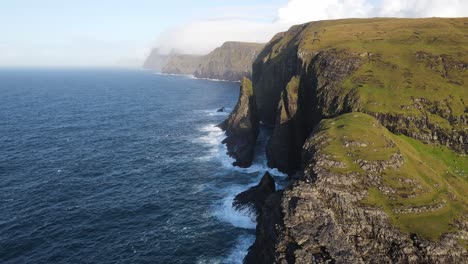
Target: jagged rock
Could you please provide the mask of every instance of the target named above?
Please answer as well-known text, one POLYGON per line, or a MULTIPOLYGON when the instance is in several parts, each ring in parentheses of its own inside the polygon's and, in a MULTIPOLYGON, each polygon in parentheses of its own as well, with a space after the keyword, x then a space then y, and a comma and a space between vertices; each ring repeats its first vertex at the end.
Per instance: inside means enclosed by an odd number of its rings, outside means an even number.
MULTIPOLYGON (((294 173, 300 166, 300 156, 303 143, 314 127, 322 119, 334 116, 357 109, 358 107, 353 90, 343 93, 341 83, 346 78, 360 66, 362 60, 355 54, 351 54, 341 51, 331 50, 318 53, 309 66, 301 71, 300 76, 293 76, 281 94, 276 113, 275 127, 267 147, 267 154, 269 165, 287 173, 294 173)), ((298 54, 298 64, 303 64, 298 54)))
POLYGON ((236 106, 227 119, 218 126, 225 131, 227 136, 227 138, 222 142, 227 145, 228 155, 232 157, 236 160, 233 165, 241 167, 249 167, 253 160, 256 141, 259 131, 259 121, 258 121, 256 105, 251 81, 245 77, 241 82, 240 95, 236 106))
MULTIPOLYGON (((378 206, 371 206, 363 201, 369 197, 369 187, 385 187, 381 178, 391 172, 397 173, 409 161, 414 166, 420 162, 420 157, 409 160, 398 151, 398 144, 387 138, 390 132, 379 125, 373 126, 377 121, 371 117, 363 114, 347 114, 320 124, 304 144, 302 159, 303 171, 290 178, 290 182, 284 191, 277 192, 268 198, 257 220, 256 240, 244 260, 246 264, 290 263, 465 263, 468 258, 468 252, 461 241, 466 240, 468 231, 466 227, 468 223, 463 216, 453 223, 453 231, 442 235, 438 240, 432 241, 415 234, 402 232, 393 222, 387 212, 378 206), (361 135, 348 136, 343 142, 339 142, 340 136, 336 134, 337 129, 344 135, 349 135, 360 126, 369 128, 370 139, 363 137, 358 145, 350 146, 342 143, 356 141, 361 135), (389 155, 384 159, 376 159, 362 154, 364 148, 372 149, 371 143, 387 148, 389 155), (351 159, 359 162, 363 165, 360 171, 356 171, 345 162, 350 156, 347 154, 353 154, 351 159), (359 125, 347 126, 341 120, 348 120, 359 125), (335 163, 343 159, 338 171, 335 163), (329 151, 336 151, 332 158, 329 151), (373 160, 363 160, 364 156, 373 160)), ((443 199, 440 204, 415 208, 402 207, 398 214, 414 213, 424 213, 444 209, 443 199)), ((414 185, 418 183, 413 179, 406 179, 414 185)), ((415 150, 406 150, 411 154, 415 150)))
POLYGON ((222 107, 218 109, 217 112, 224 112, 225 111, 225 107, 222 107))
POLYGON ((276 188, 274 178, 267 172, 266 172, 258 185, 251 188, 241 193, 236 196, 233 202, 233 206, 236 208, 251 207, 259 214, 263 207, 268 196, 275 192, 276 188))
POLYGON ((267 197, 263 208, 257 217, 256 240, 254 244, 250 247, 247 255, 244 259, 244 263, 249 264, 263 264, 261 263, 269 264, 274 263, 276 252, 276 242, 280 239, 278 235, 282 234, 283 225, 283 217, 281 207, 280 207, 283 191, 279 190, 267 197))

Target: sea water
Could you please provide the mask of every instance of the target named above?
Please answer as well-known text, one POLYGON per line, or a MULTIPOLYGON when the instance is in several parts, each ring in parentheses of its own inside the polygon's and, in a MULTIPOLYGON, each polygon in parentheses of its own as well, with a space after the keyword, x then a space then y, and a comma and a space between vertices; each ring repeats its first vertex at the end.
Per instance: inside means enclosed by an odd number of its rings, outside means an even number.
POLYGON ((235 105, 239 94, 239 83, 215 82, 180 76, 158 75, 148 71, 129 70, 79 69, 0 69, 0 263, 240 263, 255 238, 255 215, 249 210, 236 211, 232 207, 232 200, 236 194, 258 183, 264 172, 268 170, 280 181, 284 175, 267 167, 264 155, 264 148, 269 131, 262 128, 255 161, 252 167, 243 169, 232 166, 233 160, 226 155, 226 147, 220 143, 226 136, 216 125, 224 120, 235 105), (226 107, 227 112, 216 112, 220 107, 226 107))

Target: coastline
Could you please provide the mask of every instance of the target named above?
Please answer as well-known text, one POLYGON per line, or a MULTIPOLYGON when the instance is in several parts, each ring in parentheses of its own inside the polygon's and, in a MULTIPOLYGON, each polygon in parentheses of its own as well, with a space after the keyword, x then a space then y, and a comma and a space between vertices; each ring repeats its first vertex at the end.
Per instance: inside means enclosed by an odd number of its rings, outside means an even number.
POLYGON ((184 77, 196 80, 205 80, 215 82, 226 82, 235 83, 239 83, 242 81, 235 81, 219 79, 204 78, 196 77, 192 74, 176 74, 170 73, 156 72, 149 70, 147 70, 153 72, 154 74, 168 76, 175 76, 184 77))

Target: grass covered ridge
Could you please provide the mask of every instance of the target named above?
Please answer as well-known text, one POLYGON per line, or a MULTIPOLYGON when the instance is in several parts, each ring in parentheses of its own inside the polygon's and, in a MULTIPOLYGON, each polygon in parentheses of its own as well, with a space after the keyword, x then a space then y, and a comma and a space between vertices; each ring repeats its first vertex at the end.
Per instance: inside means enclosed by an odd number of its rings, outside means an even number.
MULTIPOLYGON (((468 157, 460 155, 445 147, 428 145, 407 137, 394 135, 381 125, 371 116, 361 113, 350 113, 331 119, 323 120, 320 124, 319 138, 327 138, 327 143, 321 151, 344 166, 328 168, 332 172, 342 174, 357 173, 363 177, 362 183, 368 191, 368 198, 361 202, 365 205, 381 207, 387 214, 393 223, 404 232, 417 234, 428 239, 437 240, 443 233, 458 231, 454 222, 468 216, 468 164, 468 157)), ((362 185, 354 187, 362 188, 362 185)))
MULTIPOLYGON (((261 72, 255 85, 255 89, 270 97, 274 93, 271 87, 280 86, 282 90, 287 89, 287 80, 298 73, 291 70, 292 75, 281 78, 275 76, 279 69, 283 72, 288 72, 291 56, 297 55, 305 70, 318 56, 330 50, 334 54, 341 54, 343 60, 358 58, 360 62, 358 68, 338 85, 334 94, 341 94, 343 98, 338 98, 336 102, 341 102, 349 91, 353 91, 353 110, 377 116, 385 115, 401 121, 390 129, 429 142, 443 144, 463 153, 468 152, 468 146, 466 142, 468 121, 468 18, 435 18, 413 19, 375 18, 373 19, 348 19, 320 21, 294 26, 288 31, 279 34, 272 39, 256 61, 261 72), (408 117, 409 122, 401 120, 408 117)), ((318 80, 327 90, 328 77, 317 76, 318 80)), ((340 72, 339 66, 333 65, 331 72, 340 72)), ((331 65, 322 64, 314 66, 323 69, 331 65)), ((267 99, 263 99, 261 106, 270 112, 263 102, 267 99)), ((336 114, 331 112, 330 117, 336 114)))

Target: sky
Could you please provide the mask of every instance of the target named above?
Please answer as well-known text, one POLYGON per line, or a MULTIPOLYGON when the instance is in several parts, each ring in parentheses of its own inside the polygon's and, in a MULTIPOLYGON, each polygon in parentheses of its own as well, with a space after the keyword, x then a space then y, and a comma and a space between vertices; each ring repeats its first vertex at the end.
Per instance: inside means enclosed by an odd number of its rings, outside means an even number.
POLYGON ((196 0, 78 0, 0 0, 0 66, 48 66, 139 66, 153 47, 159 48, 162 52, 167 53, 173 50, 193 54, 205 54, 227 40, 267 42, 275 33, 286 30, 292 25, 317 20, 356 17, 468 17, 468 0, 196 0))

